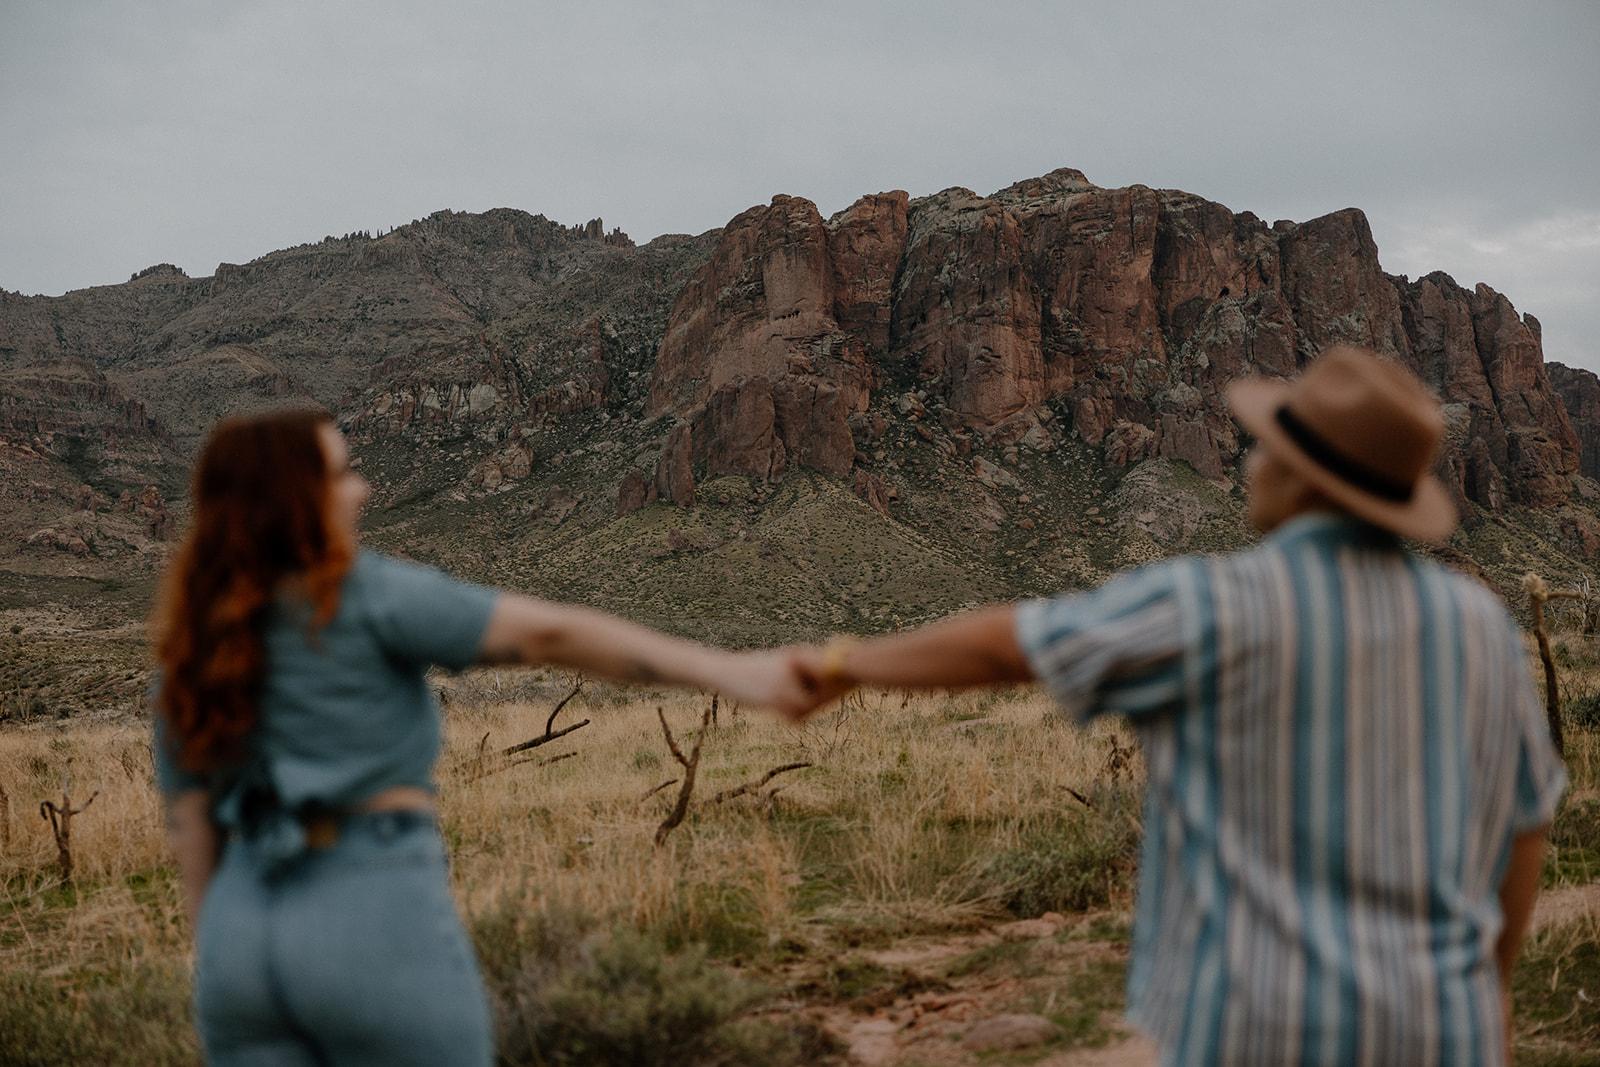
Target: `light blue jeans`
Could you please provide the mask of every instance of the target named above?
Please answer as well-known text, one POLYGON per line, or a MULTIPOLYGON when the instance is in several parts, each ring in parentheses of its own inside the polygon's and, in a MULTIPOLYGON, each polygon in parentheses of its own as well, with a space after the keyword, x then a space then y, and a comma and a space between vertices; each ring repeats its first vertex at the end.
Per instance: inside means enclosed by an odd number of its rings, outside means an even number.
POLYGON ((492 1027, 486 994, 468 938, 449 895, 445 853, 432 819, 412 812, 382 812, 347 818, 333 847, 280 860, 247 836, 229 842, 205 896, 197 932, 196 1015, 208 1063, 215 1067, 284 1067, 306 1065, 490 1065, 493 1057, 492 1027))

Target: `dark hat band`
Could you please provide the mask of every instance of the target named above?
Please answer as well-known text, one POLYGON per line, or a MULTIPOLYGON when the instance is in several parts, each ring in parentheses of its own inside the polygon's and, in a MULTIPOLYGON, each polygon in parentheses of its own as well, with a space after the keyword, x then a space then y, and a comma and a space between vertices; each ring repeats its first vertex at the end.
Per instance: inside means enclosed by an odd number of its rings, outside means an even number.
POLYGON ((1354 487, 1387 501, 1402 504, 1410 501, 1414 492, 1414 485, 1401 482, 1370 468, 1346 455, 1298 418, 1285 404, 1277 409, 1276 420, 1279 426, 1306 455, 1328 471, 1354 487))

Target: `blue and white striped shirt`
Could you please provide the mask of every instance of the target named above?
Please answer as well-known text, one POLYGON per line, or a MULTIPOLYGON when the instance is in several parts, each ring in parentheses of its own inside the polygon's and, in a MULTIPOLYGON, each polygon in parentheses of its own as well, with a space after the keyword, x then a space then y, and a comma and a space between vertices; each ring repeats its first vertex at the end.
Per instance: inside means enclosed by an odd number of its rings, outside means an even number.
POLYGON ((1224 557, 1182 557, 1119 577, 1094 592, 1021 605, 1017 635, 1035 671, 1075 717, 1122 711, 1141 730, 1149 781, 1129 992, 1129 1016, 1161 1045, 1164 1064, 1502 1064, 1504 1047, 1494 944, 1502 925, 1498 894, 1513 835, 1549 823, 1567 778, 1551 742, 1518 631, 1498 599, 1479 584, 1401 549, 1390 535, 1349 518, 1319 514, 1292 519, 1251 550, 1224 557))

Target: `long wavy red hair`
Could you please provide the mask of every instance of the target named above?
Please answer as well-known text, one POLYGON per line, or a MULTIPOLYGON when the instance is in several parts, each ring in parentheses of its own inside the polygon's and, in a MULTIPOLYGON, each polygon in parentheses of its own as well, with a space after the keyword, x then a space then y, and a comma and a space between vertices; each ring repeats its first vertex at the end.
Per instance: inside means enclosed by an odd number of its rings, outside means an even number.
POLYGON ((311 627, 323 626, 337 611, 340 584, 351 563, 354 547, 331 518, 329 469, 320 436, 332 419, 320 410, 286 410, 224 420, 212 430, 195 467, 192 485, 193 525, 167 575, 153 630, 163 678, 159 708, 177 745, 178 764, 188 771, 210 771, 237 761, 258 718, 258 699, 264 664, 262 622, 280 592, 303 596, 313 609, 311 627))

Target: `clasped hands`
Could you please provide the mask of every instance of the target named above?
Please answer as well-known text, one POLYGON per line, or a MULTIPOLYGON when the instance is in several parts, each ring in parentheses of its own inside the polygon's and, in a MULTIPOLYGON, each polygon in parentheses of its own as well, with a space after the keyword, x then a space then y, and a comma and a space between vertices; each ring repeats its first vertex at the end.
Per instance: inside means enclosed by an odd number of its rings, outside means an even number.
POLYGON ((818 709, 853 689, 857 683, 842 670, 838 643, 827 646, 797 645, 773 650, 742 653, 724 653, 714 668, 714 686, 725 698, 769 708, 795 723, 803 722, 818 709))

